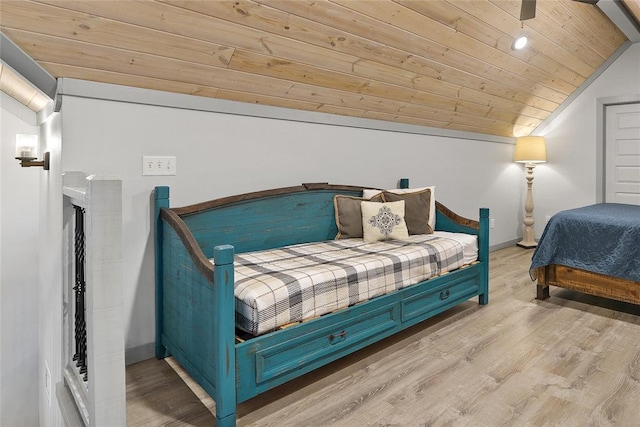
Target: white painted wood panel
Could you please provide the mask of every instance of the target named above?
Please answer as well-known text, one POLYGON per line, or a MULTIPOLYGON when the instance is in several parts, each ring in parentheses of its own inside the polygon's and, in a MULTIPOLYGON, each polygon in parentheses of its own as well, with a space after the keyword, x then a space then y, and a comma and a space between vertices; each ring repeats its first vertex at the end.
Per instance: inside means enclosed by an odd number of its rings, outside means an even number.
POLYGON ((634 103, 607 107, 606 116, 606 123, 605 190, 605 201, 612 202, 635 204, 640 205, 640 103, 634 103))
MULTIPOLYGON (((81 379, 70 356, 75 350, 69 347, 66 358, 69 365, 65 370, 65 377, 86 426, 126 426, 126 414, 123 301, 122 271, 122 183, 120 179, 91 175, 85 178, 83 172, 66 172, 64 176, 63 194, 67 197, 64 202, 67 207, 76 206, 85 209, 84 217, 85 253, 84 259, 86 283, 85 299, 87 368, 88 380, 81 379)), ((70 336, 65 338, 66 345, 71 347, 74 337, 69 327, 70 336)), ((73 307, 67 309, 68 325, 74 323, 70 318, 73 307)), ((68 265, 71 261, 66 256, 62 263, 68 265)), ((70 287, 78 284, 69 282, 70 287)), ((69 287, 68 294, 73 293, 69 287)))

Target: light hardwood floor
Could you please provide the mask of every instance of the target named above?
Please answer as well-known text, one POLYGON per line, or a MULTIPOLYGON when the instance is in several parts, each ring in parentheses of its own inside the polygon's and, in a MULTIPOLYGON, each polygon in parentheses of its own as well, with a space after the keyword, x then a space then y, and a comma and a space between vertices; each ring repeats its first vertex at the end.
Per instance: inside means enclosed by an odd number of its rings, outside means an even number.
MULTIPOLYGON (((502 426, 537 426, 548 425, 571 426, 640 426, 640 307, 587 296, 551 287, 551 298, 545 301, 535 301, 535 285, 528 277, 528 266, 532 252, 514 247, 492 252, 490 268, 490 303, 482 308, 475 299, 382 342, 239 405, 238 426, 502 426)), ((172 360, 147 360, 127 367, 127 415, 129 426, 212 426, 212 400, 188 378, 172 360)))

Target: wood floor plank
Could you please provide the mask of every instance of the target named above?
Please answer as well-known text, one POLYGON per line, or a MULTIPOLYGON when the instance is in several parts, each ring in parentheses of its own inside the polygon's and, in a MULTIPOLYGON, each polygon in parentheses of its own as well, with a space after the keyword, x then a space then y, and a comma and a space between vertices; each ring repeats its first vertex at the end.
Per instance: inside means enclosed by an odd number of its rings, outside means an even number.
MULTIPOLYGON (((640 405, 636 404, 640 389, 640 307, 553 288, 549 300, 535 301, 535 285, 527 275, 532 252, 513 247, 493 252, 490 259, 490 304, 480 307, 474 299, 392 337, 241 404, 238 408, 238 426, 323 426, 394 425, 398 426, 589 425, 633 426, 640 418, 640 405)), ((127 367, 128 425, 133 426, 213 425, 213 402, 171 358, 166 361, 149 360, 127 367)))

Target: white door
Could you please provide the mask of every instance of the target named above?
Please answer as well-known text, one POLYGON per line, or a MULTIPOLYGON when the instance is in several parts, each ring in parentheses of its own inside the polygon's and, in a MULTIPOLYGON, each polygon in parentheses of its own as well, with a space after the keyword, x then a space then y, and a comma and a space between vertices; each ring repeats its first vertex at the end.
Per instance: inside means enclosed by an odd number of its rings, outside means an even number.
POLYGON ((640 205, 640 103, 610 106, 606 107, 605 172, 605 201, 640 205))

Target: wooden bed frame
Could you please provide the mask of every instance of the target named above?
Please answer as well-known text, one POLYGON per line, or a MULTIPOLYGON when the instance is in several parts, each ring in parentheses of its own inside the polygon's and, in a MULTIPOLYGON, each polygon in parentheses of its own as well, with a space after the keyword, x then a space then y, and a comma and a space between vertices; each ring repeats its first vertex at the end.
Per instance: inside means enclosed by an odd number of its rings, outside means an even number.
POLYGON ((437 202, 436 229, 478 235, 478 262, 446 274, 305 322, 245 340, 238 338, 235 331, 234 253, 267 249, 292 244, 333 239, 337 233, 332 196, 339 194, 361 196, 363 187, 330 185, 322 183, 270 190, 223 198, 182 208, 169 209, 169 187, 155 187, 156 314, 156 354, 159 359, 172 355, 210 395, 216 403, 216 425, 220 427, 236 425, 236 404, 418 323, 478 295, 481 305, 488 304, 489 209, 479 209, 479 222, 458 216, 437 202), (215 268, 211 265, 210 258, 214 258, 215 268))
POLYGON ((549 285, 560 287, 592 295, 640 305, 640 282, 605 275, 584 270, 561 265, 551 264, 536 269, 537 279, 537 299, 542 300, 549 298, 549 285))

